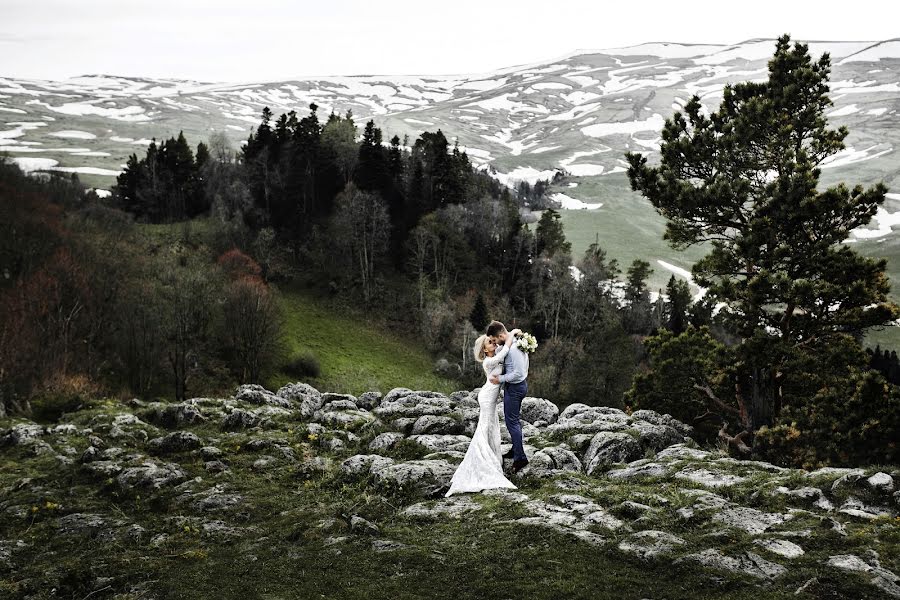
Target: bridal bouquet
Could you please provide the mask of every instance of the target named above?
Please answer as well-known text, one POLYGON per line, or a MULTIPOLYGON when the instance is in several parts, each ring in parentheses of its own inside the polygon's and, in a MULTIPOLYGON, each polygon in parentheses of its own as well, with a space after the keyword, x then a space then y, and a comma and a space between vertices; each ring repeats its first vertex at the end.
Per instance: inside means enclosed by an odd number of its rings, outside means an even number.
POLYGON ((527 354, 533 353, 538 348, 538 343, 536 339, 531 333, 523 332, 518 336, 515 343, 518 348, 527 354))

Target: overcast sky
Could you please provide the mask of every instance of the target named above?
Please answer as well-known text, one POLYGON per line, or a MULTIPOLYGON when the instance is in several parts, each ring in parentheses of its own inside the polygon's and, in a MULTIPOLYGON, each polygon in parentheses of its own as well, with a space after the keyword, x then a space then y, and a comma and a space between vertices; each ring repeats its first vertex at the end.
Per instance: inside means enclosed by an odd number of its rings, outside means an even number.
POLYGON ((783 33, 805 40, 882 40, 900 37, 900 3, 878 0, 795 2, 788 0, 751 0, 744 2, 693 0, 641 0, 626 2, 547 0, 451 0, 443 2, 402 0, 321 0, 315 3, 293 0, 0 0, 0 76, 59 79, 82 74, 107 74, 198 79, 208 81, 248 81, 319 75, 378 74, 441 74, 476 73, 553 58, 582 48, 611 48, 653 41, 730 44, 753 38, 773 38, 783 33))

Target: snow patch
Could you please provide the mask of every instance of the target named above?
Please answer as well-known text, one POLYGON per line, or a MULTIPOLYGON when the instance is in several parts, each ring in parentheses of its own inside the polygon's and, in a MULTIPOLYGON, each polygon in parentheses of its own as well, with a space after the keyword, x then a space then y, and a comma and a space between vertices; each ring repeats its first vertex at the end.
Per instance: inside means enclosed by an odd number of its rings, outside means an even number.
POLYGON ((96 135, 88 132, 76 130, 65 130, 61 131, 48 133, 49 136, 71 139, 95 139, 96 135))
POLYGON ((624 134, 632 134, 641 131, 661 131, 664 125, 664 119, 660 114, 655 113, 650 117, 642 121, 604 123, 592 124, 581 129, 582 133, 587 136, 594 137, 601 137, 609 135, 624 134))
POLYGON ((569 210, 596 210, 603 206, 603 203, 586 203, 562 193, 555 193, 550 198, 560 203, 562 209, 569 210))

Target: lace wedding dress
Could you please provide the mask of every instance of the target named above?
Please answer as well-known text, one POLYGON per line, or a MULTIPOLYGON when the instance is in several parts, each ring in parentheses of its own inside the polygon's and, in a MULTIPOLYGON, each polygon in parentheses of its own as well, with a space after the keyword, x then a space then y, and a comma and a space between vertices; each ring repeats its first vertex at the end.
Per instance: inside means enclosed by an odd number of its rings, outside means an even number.
POLYGON ((500 385, 489 382, 492 374, 498 375, 502 373, 503 360, 509 350, 509 346, 504 345, 499 347, 494 357, 486 357, 482 363, 487 378, 478 395, 480 413, 478 422, 470 444, 463 460, 453 475, 450 488, 446 496, 463 492, 476 492, 493 488, 505 488, 516 489, 516 486, 505 477, 502 466, 500 428, 497 407, 500 385))

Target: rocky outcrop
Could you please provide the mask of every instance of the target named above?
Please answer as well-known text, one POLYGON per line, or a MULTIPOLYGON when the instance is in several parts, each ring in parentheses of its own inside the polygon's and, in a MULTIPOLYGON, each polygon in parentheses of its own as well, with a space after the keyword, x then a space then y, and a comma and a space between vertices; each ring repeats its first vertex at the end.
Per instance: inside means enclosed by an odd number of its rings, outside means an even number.
MULTIPOLYGON (((477 531, 515 528, 518 540, 538 535, 556 545, 555 536, 623 557, 624 564, 661 565, 688 563, 711 577, 775 589, 811 596, 838 597, 815 578, 818 568, 843 573, 885 597, 900 597, 895 563, 882 563, 876 550, 885 548, 880 528, 891 527, 900 507, 896 469, 823 469, 806 473, 763 462, 730 458, 714 448, 701 449, 690 438, 691 428, 670 416, 644 410, 629 414, 617 409, 574 404, 561 411, 547 399, 525 398, 522 413, 529 466, 509 478, 519 487, 443 497, 452 476, 468 448, 479 414, 476 390, 446 394, 397 388, 385 394, 324 394, 305 384, 290 384, 273 393, 259 386, 241 386, 231 398, 197 398, 174 404, 133 401, 107 413, 70 414, 71 421, 49 426, 19 421, 0 428, 0 446, 23 464, 56 465, 52 477, 0 477, 0 522, 50 527, 60 538, 101 542, 100 547, 146 547, 148 552, 194 552, 192 542, 241 545, 242 556, 253 556, 253 544, 287 544, 285 552, 294 553, 297 545, 315 543, 315 552, 437 552, 431 532, 474 523, 477 531), (85 507, 58 482, 74 482, 78 490, 93 489, 97 500, 85 507), (143 521, 131 517, 145 506, 166 512, 143 521), (112 499, 121 510, 106 511, 112 499), (74 504, 61 509, 55 498, 74 504)), ((0 571, 11 573, 24 567, 23 541, 0 536, 0 571)), ((507 451, 509 437, 498 409, 503 449, 507 451)))

